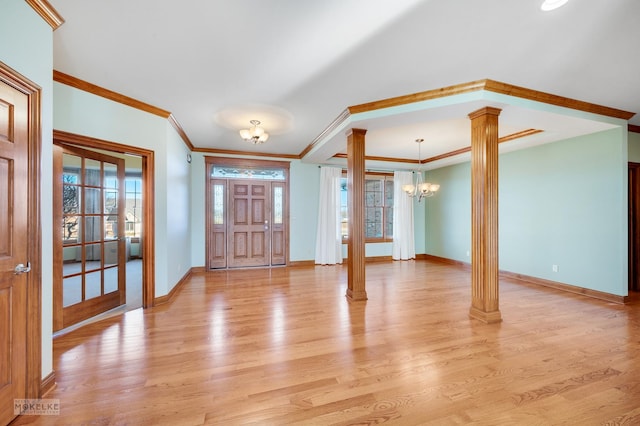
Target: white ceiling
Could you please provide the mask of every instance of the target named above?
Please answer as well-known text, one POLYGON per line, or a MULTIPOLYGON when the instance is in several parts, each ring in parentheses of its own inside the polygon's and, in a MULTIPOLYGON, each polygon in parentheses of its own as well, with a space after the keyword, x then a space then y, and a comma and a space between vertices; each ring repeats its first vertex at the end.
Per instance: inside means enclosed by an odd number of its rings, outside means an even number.
MULTIPOLYGON (((66 21, 54 34, 54 69, 171 112, 196 148, 298 155, 348 106, 484 79, 493 80, 632 112, 640 112, 640 55, 636 54, 640 36, 640 0, 570 0, 566 6, 550 13, 540 11, 541 0, 208 0, 186 0, 179 2, 164 0, 49 0, 66 21), (262 146, 241 141, 236 130, 248 127, 251 119, 259 119, 272 137, 262 146)), ((467 114, 486 104, 465 104, 360 121, 357 127, 367 128, 367 155, 409 159, 417 157, 416 138, 425 138, 421 158, 428 158, 469 145, 470 126, 467 114)), ((545 132, 500 145, 504 149, 515 149, 606 129, 604 123, 503 104, 500 119, 500 137, 534 127, 545 132)), ((305 160, 329 163, 331 155, 344 151, 346 139, 342 133, 311 153, 305 160)), ((460 160, 461 156, 430 165, 439 166, 460 160)), ((629 123, 640 125, 638 114, 629 123)))

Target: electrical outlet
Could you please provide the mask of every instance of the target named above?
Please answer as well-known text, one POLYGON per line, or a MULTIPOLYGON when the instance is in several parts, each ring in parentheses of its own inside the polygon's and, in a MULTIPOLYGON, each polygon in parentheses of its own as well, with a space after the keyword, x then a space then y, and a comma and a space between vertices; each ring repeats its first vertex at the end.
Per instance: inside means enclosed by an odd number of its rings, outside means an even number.
POLYGON ((470 255, 470 251, 467 251, 466 254, 467 257, 471 256, 470 255))
POLYGON ((559 268, 558 269, 558 265, 552 265, 552 271, 554 272, 558 272, 559 268))

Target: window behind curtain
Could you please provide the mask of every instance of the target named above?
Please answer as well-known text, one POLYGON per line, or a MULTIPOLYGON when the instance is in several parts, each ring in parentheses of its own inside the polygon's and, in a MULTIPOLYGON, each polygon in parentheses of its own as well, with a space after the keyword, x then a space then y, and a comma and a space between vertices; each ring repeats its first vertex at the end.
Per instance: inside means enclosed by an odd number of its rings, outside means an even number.
MULTIPOLYGON (((390 241, 393 237, 393 204, 394 192, 393 177, 384 175, 365 175, 364 199, 365 215, 365 238, 367 242, 380 241, 390 241)), ((348 210, 347 195, 348 189, 347 178, 343 177, 341 180, 341 203, 342 235, 343 239, 348 239, 348 210)))

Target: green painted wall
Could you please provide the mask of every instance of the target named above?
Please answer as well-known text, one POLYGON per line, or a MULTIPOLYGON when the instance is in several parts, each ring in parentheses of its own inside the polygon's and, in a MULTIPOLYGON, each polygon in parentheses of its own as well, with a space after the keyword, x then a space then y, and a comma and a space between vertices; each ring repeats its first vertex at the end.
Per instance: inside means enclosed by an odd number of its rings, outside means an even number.
MULTIPOLYGON (((500 269, 619 295, 627 295, 627 183, 626 179, 627 141, 627 129, 618 128, 598 133, 501 155, 499 169, 499 243, 500 269), (558 272, 552 272, 552 265, 558 265, 558 272)), ((434 255, 468 262, 467 252, 470 248, 470 163, 465 163, 428 172, 429 179, 441 184, 440 194, 429 201, 427 208, 427 253, 434 255)))
POLYGON ((633 162, 640 163, 640 133, 628 132, 628 161, 633 162))
MULTIPOLYGON (((41 172, 43 183, 51 182, 52 170, 52 123, 53 97, 52 88, 53 50, 53 33, 51 27, 23 0, 0 0, 0 61, 29 79, 41 87, 41 129, 42 133, 41 172)), ((52 348, 52 268, 53 257, 51 249, 52 245, 52 225, 46 220, 52 216, 52 201, 51 192, 44 183, 41 194, 42 238, 42 257, 41 261, 42 281, 42 377, 49 375, 53 371, 52 348)))
POLYGON ((54 123, 55 129, 126 145, 144 148, 154 152, 155 170, 155 266, 155 297, 167 295, 191 267, 191 232, 190 227, 191 169, 186 160, 188 149, 175 130, 166 119, 59 83, 54 83, 54 123))

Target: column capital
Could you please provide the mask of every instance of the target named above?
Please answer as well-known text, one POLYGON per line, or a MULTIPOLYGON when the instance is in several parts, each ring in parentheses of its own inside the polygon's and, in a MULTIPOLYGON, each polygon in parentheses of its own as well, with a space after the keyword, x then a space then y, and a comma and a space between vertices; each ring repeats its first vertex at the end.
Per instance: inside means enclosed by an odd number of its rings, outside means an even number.
POLYGON ((502 110, 498 108, 492 107, 488 107, 488 106, 479 109, 469 114, 468 115, 469 118, 473 120, 474 119, 481 116, 486 115, 492 115, 499 116, 502 110))
POLYGON ((368 129, 350 128, 345 133, 347 137, 352 136, 350 135, 359 136, 363 136, 366 134, 367 130, 368 129))

